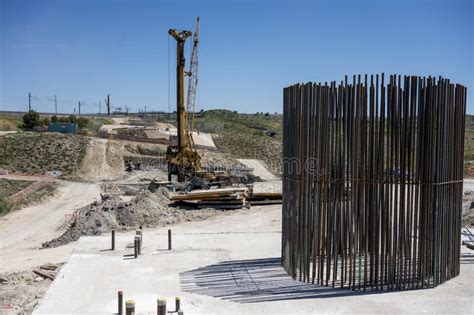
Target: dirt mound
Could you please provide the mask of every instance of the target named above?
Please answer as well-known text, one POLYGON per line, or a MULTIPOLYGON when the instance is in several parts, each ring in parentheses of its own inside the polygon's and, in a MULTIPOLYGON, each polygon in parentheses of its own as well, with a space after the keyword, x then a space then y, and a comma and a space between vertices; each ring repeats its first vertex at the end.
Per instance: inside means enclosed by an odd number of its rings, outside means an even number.
POLYGON ((88 180, 108 180, 118 178, 124 174, 125 170, 124 168, 122 143, 117 141, 94 138, 90 140, 83 163, 81 171, 78 175, 81 179, 88 180))
POLYGON ((70 177, 81 168, 86 153, 86 149, 89 139, 85 137, 77 135, 65 135, 57 133, 40 133, 20 132, 22 133, 10 134, 0 138, 0 167, 9 171, 32 174, 42 174, 46 172, 55 170, 62 172, 62 177, 70 177))
POLYGON ((186 220, 201 220, 220 212, 220 210, 206 209, 191 211, 168 206, 169 202, 164 188, 160 188, 155 194, 148 191, 141 192, 135 198, 130 201, 124 201, 117 195, 103 195, 102 201, 97 201, 80 209, 76 210, 69 224, 69 228, 59 237, 48 242, 41 244, 44 248, 57 247, 79 239, 83 235, 99 235, 109 231, 114 228, 124 230, 135 228, 140 225, 147 227, 163 226, 186 220))

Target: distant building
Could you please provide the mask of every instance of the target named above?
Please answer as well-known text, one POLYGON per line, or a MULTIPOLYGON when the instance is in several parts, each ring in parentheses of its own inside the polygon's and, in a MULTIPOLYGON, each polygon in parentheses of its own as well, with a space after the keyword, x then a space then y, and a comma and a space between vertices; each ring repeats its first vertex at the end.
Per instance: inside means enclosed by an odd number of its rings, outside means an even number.
POLYGON ((48 132, 57 132, 65 134, 77 134, 78 128, 77 123, 66 123, 54 122, 50 122, 48 125, 48 132))

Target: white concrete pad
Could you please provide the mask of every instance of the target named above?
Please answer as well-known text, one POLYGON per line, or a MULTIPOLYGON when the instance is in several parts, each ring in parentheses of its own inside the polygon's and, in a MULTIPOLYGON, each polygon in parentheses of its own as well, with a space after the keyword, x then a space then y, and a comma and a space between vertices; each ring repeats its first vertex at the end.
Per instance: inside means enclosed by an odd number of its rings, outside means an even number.
POLYGON ((72 254, 43 299, 33 314, 111 314, 117 312, 117 290, 123 290, 124 300, 134 299, 136 303, 136 314, 156 314, 156 298, 162 296, 167 298, 168 310, 174 310, 174 297, 180 295, 184 314, 296 314, 329 313, 391 314, 410 313, 473 314, 473 286, 474 256, 464 248, 460 276, 434 289, 384 293, 368 293, 322 287, 300 283, 289 278, 280 266, 281 206, 263 206, 234 212, 205 221, 184 223, 173 227, 173 250, 167 251, 166 228, 145 230, 143 234, 143 255, 136 259, 127 256, 134 250, 128 247, 133 240, 133 233, 121 234, 116 239, 116 251, 107 250, 110 246, 110 236, 88 237, 81 238, 72 254))

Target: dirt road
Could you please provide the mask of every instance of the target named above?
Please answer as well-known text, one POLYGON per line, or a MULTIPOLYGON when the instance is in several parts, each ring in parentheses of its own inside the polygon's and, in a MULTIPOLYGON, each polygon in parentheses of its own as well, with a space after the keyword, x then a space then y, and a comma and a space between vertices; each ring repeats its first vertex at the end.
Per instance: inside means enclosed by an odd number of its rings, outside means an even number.
POLYGON ((40 249, 43 242, 48 241, 60 235, 63 231, 56 230, 67 214, 71 214, 74 210, 87 204, 95 200, 100 195, 100 187, 98 184, 74 182, 62 182, 56 195, 41 204, 28 207, 19 210, 0 218, 0 272, 11 272, 28 269, 46 263, 55 263, 65 261, 71 252, 73 244, 52 249, 40 249))

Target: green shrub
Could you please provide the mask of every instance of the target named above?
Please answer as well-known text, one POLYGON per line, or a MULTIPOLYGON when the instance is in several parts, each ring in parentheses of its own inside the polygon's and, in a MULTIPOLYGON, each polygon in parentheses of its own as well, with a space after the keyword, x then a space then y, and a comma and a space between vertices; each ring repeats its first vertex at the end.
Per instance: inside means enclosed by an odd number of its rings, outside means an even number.
POLYGON ((40 118, 38 113, 32 110, 28 111, 30 112, 25 113, 25 114, 23 117, 23 122, 22 129, 27 130, 33 130, 34 127, 39 125, 40 123, 40 118))

